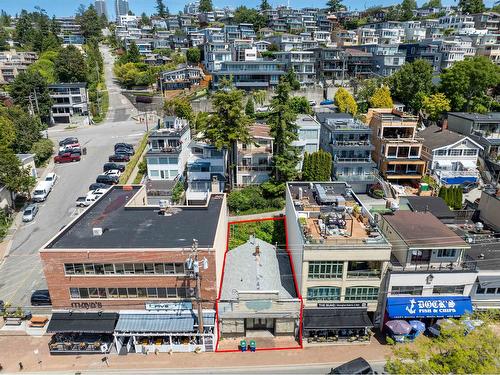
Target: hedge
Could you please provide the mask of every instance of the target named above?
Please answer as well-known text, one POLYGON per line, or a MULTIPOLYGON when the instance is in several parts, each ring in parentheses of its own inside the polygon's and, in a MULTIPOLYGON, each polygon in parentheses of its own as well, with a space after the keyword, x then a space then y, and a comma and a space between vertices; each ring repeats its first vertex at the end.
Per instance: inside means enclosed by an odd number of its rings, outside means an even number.
POLYGON ((125 170, 121 176, 119 182, 121 184, 127 184, 128 181, 132 173, 142 156, 147 145, 148 137, 149 133, 147 131, 141 140, 137 149, 135 153, 130 160, 126 166, 125 170))

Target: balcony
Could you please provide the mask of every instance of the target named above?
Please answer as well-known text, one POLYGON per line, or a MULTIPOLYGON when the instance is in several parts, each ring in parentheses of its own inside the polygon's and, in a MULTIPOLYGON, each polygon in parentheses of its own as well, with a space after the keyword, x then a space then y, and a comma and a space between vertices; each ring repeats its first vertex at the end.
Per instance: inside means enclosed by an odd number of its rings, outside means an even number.
POLYGON ((272 167, 267 165, 255 166, 249 165, 251 166, 237 166, 237 170, 239 171, 246 172, 268 172, 272 171, 272 167))
POLYGON ((151 147, 148 149, 148 153, 152 153, 169 154, 178 154, 181 152, 182 148, 182 146, 179 146, 175 147, 171 147, 155 148, 151 147))
POLYGON ((355 158, 341 157, 335 156, 334 158, 334 162, 337 163, 356 163, 354 164, 363 163, 371 163, 372 161, 370 157, 363 157, 355 158))
POLYGON ((349 279, 364 278, 380 278, 381 276, 381 270, 377 269, 372 269, 374 270, 363 270, 351 271, 347 271, 347 278, 349 279))

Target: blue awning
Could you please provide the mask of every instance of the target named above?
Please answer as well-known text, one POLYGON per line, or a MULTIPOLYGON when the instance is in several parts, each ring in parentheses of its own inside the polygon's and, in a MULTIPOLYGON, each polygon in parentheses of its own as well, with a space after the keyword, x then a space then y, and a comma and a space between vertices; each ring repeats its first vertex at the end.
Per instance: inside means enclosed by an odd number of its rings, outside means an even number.
POLYGON ((470 296, 435 296, 425 297, 414 296, 410 297, 387 297, 387 311, 389 318, 393 319, 398 318, 432 318, 459 317, 467 313, 472 313, 473 310, 470 296))

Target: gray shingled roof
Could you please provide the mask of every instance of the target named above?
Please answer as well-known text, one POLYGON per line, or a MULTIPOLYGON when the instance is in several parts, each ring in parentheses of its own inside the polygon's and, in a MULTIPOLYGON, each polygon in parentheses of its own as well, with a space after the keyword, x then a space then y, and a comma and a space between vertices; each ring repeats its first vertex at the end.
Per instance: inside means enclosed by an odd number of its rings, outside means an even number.
POLYGON ((463 135, 446 129, 442 130, 439 126, 433 125, 417 133, 417 137, 425 138, 423 144, 427 147, 432 150, 442 147, 450 145, 455 143, 467 137, 463 135))

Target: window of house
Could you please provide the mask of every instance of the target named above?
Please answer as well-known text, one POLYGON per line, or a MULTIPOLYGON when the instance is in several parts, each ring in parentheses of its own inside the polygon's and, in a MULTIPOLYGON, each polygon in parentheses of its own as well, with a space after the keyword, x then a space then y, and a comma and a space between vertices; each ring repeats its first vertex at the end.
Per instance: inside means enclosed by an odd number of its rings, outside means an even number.
POLYGON ((486 288, 482 288, 479 284, 476 289, 476 294, 485 294, 486 290, 486 288))
POLYGON ((457 249, 439 249, 437 255, 438 258, 451 258, 456 256, 457 249))
POLYGON ((486 288, 486 290, 485 294, 496 294, 497 292, 497 288, 486 288))
POLYGON ((391 294, 396 295, 421 295, 423 290, 423 286, 393 286, 391 289, 391 294))
POLYGON ((245 184, 250 184, 252 182, 251 177, 252 176, 242 176, 242 183, 245 184))
POLYGON ((379 288, 377 287, 350 287, 346 289, 346 294, 345 299, 346 301, 357 300, 377 300, 378 296, 379 288))
POLYGON ((462 295, 464 291, 465 286, 463 285, 437 285, 433 287, 433 294, 458 294, 462 295))
POLYGON ((311 287, 307 289, 307 299, 312 301, 325 300, 340 300, 340 288, 336 287, 311 287))
POLYGON ((309 261, 309 267, 308 278, 313 279, 329 279, 342 278, 343 268, 343 262, 329 261, 309 261))
POLYGON ((476 156, 477 154, 477 150, 475 149, 464 149, 463 151, 463 155, 466 156, 476 156))
POLYGON ((396 157, 397 153, 397 147, 388 147, 387 154, 388 157, 396 157))
POLYGON ((443 156, 447 155, 447 150, 436 150, 435 152, 434 150, 434 155, 439 156, 443 156))
POLYGON ((452 149, 448 150, 448 155, 451 156, 461 156, 462 154, 462 150, 460 149, 452 149))
POLYGON ((159 171, 157 170, 151 170, 149 171, 150 177, 159 177, 159 171))

